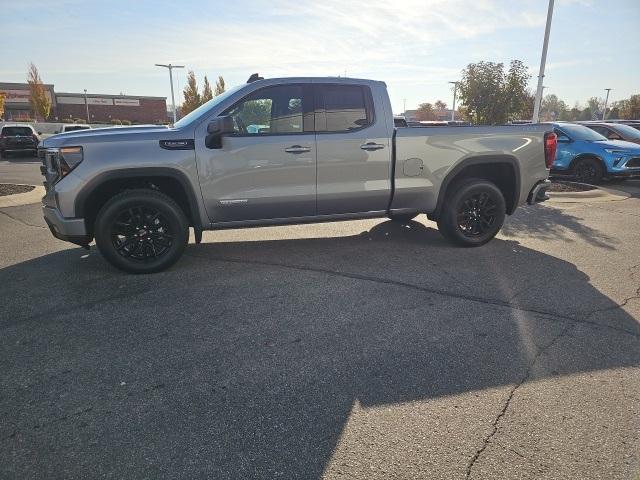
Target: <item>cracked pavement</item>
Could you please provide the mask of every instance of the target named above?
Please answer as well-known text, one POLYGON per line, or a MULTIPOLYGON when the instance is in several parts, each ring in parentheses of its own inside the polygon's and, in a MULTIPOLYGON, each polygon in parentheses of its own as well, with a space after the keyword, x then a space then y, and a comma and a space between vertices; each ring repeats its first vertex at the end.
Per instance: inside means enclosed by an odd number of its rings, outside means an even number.
POLYGON ((425 218, 404 225, 378 220, 204 233, 204 244, 189 246, 184 258, 171 270, 151 276, 129 276, 114 270, 96 254, 53 239, 44 229, 38 205, 2 209, 0 256, 0 478, 390 478, 536 478, 636 478, 638 474, 640 399, 640 244, 640 180, 614 185, 634 195, 623 202, 528 206, 512 217, 497 240, 479 249, 451 248, 425 218))

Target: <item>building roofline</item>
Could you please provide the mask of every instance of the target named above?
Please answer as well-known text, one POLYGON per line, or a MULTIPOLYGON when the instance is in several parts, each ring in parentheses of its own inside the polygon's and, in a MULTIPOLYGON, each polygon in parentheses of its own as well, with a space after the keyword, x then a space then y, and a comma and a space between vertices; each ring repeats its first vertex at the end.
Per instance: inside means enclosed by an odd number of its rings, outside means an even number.
MULTIPOLYGON (((13 86, 27 87, 28 89, 28 83, 24 82, 0 82, 0 87, 13 86)), ((43 84, 44 87, 49 87, 53 88, 55 84, 43 84)))
MULTIPOLYGON (((87 98, 105 98, 122 99, 120 98, 129 99, 151 99, 164 100, 166 101, 167 97, 155 96, 131 95, 122 95, 106 94, 102 94, 86 93, 87 98)), ((84 98, 85 94, 83 92, 79 93, 67 92, 57 92, 56 90, 55 95, 57 97, 61 96, 76 97, 80 97, 84 98)))

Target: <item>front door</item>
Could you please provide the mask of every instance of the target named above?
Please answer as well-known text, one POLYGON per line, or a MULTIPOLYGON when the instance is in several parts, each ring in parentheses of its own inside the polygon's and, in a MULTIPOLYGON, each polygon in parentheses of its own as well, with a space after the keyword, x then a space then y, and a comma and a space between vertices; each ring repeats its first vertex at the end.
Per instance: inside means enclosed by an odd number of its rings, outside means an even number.
POLYGON ((221 149, 199 148, 197 153, 199 174, 202 192, 208 215, 213 223, 222 222, 270 219, 311 216, 316 214, 316 145, 313 124, 313 102, 311 85, 285 84, 261 89, 250 94, 225 111, 222 115, 229 115, 234 119, 235 133, 223 137, 221 149))

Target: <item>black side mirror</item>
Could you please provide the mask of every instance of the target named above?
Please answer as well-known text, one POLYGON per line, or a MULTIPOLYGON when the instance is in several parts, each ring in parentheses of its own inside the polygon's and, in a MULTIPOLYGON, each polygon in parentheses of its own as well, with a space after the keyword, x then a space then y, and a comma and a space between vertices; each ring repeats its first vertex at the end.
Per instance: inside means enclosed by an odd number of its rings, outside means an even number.
POLYGON ((560 143, 569 143, 572 141, 565 135, 560 134, 560 135, 557 136, 557 142, 560 143))
POLYGON ((207 148, 214 149, 222 148, 222 136, 226 134, 232 133, 235 131, 233 118, 230 116, 221 116, 223 117, 218 117, 209 122, 207 126, 207 132, 208 134, 205 140, 205 144, 207 148))

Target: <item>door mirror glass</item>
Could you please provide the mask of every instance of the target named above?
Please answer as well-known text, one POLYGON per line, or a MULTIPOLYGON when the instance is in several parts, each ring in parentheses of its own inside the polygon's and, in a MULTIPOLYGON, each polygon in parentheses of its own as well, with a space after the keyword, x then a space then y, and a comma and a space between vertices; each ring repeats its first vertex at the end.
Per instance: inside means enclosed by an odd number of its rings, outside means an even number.
POLYGON ((557 136, 557 142, 560 143, 569 143, 572 141, 567 136, 561 133, 558 133, 557 136))
POLYGON ((234 125, 233 120, 231 116, 222 116, 214 119, 208 124, 207 129, 208 134, 214 134, 221 135, 235 132, 234 131, 234 125))

